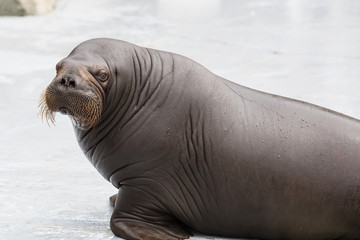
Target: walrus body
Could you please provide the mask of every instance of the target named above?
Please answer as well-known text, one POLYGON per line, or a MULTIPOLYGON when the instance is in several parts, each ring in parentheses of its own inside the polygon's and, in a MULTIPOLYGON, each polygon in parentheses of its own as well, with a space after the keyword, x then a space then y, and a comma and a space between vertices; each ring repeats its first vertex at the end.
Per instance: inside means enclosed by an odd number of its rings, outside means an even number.
POLYGON ((55 97, 45 92, 44 103, 52 114, 58 110, 74 118, 74 128, 81 148, 90 161, 104 177, 119 189, 110 226, 115 234, 126 239, 182 239, 190 236, 185 226, 207 234, 235 237, 266 239, 303 239, 311 240, 340 239, 360 239, 360 121, 344 115, 306 103, 253 90, 236 84, 215 75, 190 59, 171 53, 144 48, 120 41, 108 39, 96 39, 83 42, 66 58, 61 61, 57 76, 48 88, 58 89, 55 97), (61 99, 72 91, 86 92, 90 96, 97 96, 101 106, 101 115, 95 121, 87 121, 75 114, 66 101, 51 103, 51 98, 61 99), (96 77, 98 67, 109 74, 100 81, 96 77))

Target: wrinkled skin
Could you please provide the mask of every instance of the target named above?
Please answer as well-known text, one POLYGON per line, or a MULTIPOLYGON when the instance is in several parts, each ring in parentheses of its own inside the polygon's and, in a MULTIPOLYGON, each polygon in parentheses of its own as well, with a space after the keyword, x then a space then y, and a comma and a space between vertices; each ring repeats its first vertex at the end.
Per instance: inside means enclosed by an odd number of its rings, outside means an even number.
POLYGON ((360 239, 360 122, 344 115, 309 104, 249 89, 218 77, 190 59, 175 54, 139 47, 125 42, 109 39, 93 39, 81 44, 67 57, 58 64, 58 75, 50 85, 60 89, 56 96, 44 96, 43 109, 47 116, 59 111, 73 116, 72 106, 53 106, 49 109, 47 97, 61 99, 70 91, 88 92, 102 109, 95 121, 72 116, 76 135, 80 146, 89 160, 104 177, 119 189, 117 197, 110 198, 115 206, 110 225, 115 234, 126 239, 184 239, 190 236, 185 226, 207 234, 264 239, 301 239, 314 240, 337 239, 360 239), (78 79, 73 87, 59 85, 62 79, 78 79))

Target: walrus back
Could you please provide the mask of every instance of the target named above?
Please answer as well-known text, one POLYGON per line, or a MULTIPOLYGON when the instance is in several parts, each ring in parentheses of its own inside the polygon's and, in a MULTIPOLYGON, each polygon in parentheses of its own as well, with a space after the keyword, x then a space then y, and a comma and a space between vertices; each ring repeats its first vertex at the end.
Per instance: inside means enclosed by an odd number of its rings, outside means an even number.
MULTIPOLYGON (((216 130, 212 130, 212 139, 222 139, 212 150, 218 157, 225 178, 219 176, 218 183, 228 182, 229 186, 218 186, 217 189, 223 189, 220 194, 228 204, 220 210, 224 213, 222 220, 226 219, 226 215, 237 222, 228 222, 227 232, 233 231, 233 237, 239 231, 247 237, 262 237, 266 239, 324 239, 328 236, 344 236, 344 239, 353 239, 354 236, 359 237, 360 217, 360 190, 360 121, 342 114, 311 104, 250 89, 220 78, 217 80, 225 85, 216 93, 232 100, 222 101, 228 105, 212 105, 213 111, 221 112, 222 125, 216 130), (231 199, 228 198, 230 192, 231 199)), ((211 127, 215 128, 212 120, 211 127)))

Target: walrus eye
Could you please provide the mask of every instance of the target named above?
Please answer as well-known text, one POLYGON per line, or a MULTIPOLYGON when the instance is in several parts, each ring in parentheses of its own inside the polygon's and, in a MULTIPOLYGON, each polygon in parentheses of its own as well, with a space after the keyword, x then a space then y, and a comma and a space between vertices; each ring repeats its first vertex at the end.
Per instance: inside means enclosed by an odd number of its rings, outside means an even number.
POLYGON ((103 82, 107 80, 109 76, 107 72, 104 70, 100 70, 97 75, 99 80, 103 82))

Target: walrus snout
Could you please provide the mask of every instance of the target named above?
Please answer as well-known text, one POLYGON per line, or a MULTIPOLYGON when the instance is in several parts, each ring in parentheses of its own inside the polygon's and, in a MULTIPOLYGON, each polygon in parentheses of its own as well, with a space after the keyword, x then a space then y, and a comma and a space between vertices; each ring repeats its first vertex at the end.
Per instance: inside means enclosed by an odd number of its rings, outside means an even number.
POLYGON ((40 100, 39 106, 41 115, 52 122, 55 122, 55 113, 57 112, 72 117, 79 126, 86 126, 86 128, 90 128, 96 125, 100 118, 102 110, 102 98, 100 94, 96 89, 89 81, 85 81, 79 76, 75 74, 62 73, 57 75, 45 90, 40 100))

